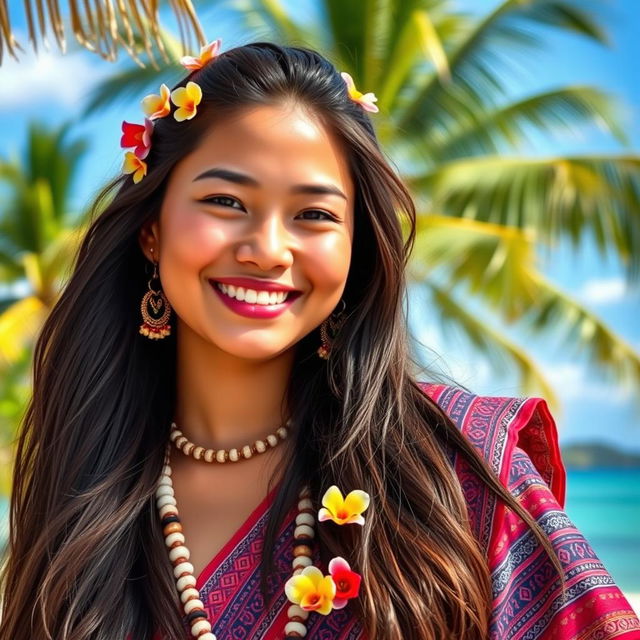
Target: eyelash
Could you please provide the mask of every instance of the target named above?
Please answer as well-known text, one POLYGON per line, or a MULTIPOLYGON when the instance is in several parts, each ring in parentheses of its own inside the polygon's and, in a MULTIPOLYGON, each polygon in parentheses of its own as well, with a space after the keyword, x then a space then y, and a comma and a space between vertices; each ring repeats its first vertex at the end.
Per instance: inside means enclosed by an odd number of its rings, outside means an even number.
MULTIPOLYGON (((227 204, 216 201, 221 200, 225 200, 229 202, 241 204, 234 198, 227 196, 213 196, 208 198, 203 199, 203 202, 208 203, 217 204, 223 206, 227 206, 238 209, 240 207, 235 207, 231 204, 227 204)), ((301 212, 304 214, 309 213, 320 213, 325 215, 330 220, 335 221, 339 220, 333 215, 326 211, 317 209, 312 209, 301 212)))

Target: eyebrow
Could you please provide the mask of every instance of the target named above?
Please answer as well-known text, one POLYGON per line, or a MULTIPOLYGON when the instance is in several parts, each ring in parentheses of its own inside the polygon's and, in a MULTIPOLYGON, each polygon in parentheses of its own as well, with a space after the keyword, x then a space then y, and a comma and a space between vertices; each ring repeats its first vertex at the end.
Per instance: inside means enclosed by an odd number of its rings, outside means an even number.
MULTIPOLYGON (((202 173, 195 178, 193 182, 208 178, 216 178, 238 184, 255 187, 261 187, 260 183, 254 178, 245 174, 227 169, 219 168, 212 168, 202 173)), ((301 194, 336 195, 346 200, 346 195, 336 186, 329 184, 300 184, 294 185, 291 189, 292 193, 301 194)))

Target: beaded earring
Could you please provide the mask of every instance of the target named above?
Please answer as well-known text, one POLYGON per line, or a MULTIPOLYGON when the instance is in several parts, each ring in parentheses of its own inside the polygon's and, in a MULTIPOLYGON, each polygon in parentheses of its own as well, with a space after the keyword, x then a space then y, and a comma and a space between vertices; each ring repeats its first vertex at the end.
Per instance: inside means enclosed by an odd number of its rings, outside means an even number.
MULTIPOLYGON (((171 326, 168 322, 171 315, 171 306, 160 285, 160 281, 157 268, 158 262, 153 260, 154 271, 148 283, 148 290, 143 297, 141 303, 141 311, 143 322, 139 329, 139 333, 150 339, 156 340, 165 338, 171 334, 171 326), (151 284, 154 279, 158 279, 159 288, 157 291, 153 290, 151 284)), ((153 255, 153 249, 151 251, 153 255)))
POLYGON ((339 330, 346 319, 345 315, 346 305, 344 299, 341 299, 342 307, 339 311, 334 311, 328 318, 324 320, 320 326, 321 346, 316 350, 319 357, 325 360, 329 359, 330 354, 333 341, 339 330))

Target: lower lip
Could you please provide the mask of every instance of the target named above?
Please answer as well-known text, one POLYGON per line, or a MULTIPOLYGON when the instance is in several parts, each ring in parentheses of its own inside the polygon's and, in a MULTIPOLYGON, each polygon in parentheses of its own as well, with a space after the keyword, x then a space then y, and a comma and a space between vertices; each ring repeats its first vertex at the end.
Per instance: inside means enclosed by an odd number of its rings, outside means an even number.
POLYGON ((210 281, 210 284, 225 305, 233 311, 238 314, 245 317, 260 319, 267 319, 276 317, 281 314, 291 306, 293 302, 298 296, 292 292, 283 303, 271 305, 262 305, 249 303, 232 298, 228 296, 221 291, 216 283, 210 281))

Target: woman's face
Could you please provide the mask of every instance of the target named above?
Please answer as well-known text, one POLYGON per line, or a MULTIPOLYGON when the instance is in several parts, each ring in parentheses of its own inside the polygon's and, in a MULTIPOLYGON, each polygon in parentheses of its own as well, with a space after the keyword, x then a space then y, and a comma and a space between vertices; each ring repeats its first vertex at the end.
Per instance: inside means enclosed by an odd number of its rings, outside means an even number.
POLYGON ((191 331, 217 348, 243 359, 262 359, 272 357, 292 347, 327 318, 338 303, 345 286, 350 263, 353 234, 354 189, 343 147, 318 121, 299 107, 285 105, 253 107, 217 123, 207 132, 198 148, 178 163, 170 176, 159 219, 141 232, 140 241, 146 256, 151 259, 150 246, 158 262, 162 287, 181 324, 179 331, 191 331))

